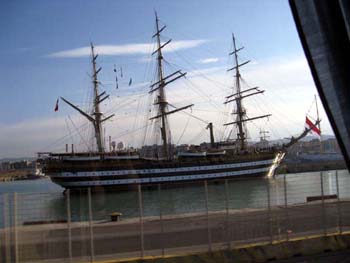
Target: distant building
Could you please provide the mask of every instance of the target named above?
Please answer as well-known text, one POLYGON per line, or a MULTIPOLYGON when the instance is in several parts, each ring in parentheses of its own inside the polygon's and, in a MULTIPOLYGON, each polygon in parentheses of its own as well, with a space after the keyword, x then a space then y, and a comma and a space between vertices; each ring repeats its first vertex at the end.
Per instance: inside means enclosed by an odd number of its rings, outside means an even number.
POLYGON ((341 153, 341 151, 337 142, 335 138, 332 138, 322 141, 322 148, 323 152, 332 153, 341 153))
POLYGON ((259 149, 268 149, 270 147, 269 142, 269 141, 263 138, 260 138, 260 141, 252 145, 256 148, 259 149))
POLYGON ((35 173, 36 165, 36 161, 32 161, 22 160, 24 161, 8 162, 2 162, 0 166, 1 171, 17 170, 34 171, 35 173))
POLYGON ((325 140, 321 141, 317 139, 314 139, 310 141, 301 141, 289 148, 288 152, 291 154, 301 154, 306 153, 310 154, 327 153, 334 153, 341 154, 339 146, 335 138, 330 138, 325 140))
POLYGON ((7 170, 11 170, 11 163, 9 162, 2 162, 0 166, 0 169, 6 171, 7 170))

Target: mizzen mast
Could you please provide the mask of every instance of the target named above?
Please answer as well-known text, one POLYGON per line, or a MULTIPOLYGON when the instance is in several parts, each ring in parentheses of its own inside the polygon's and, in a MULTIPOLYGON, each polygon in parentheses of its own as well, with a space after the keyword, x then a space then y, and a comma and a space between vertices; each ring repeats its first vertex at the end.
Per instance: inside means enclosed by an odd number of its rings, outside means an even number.
POLYGON ((153 38, 156 37, 157 43, 157 49, 151 54, 153 55, 157 54, 157 67, 158 79, 155 83, 151 85, 151 89, 149 93, 157 92, 156 100, 155 105, 158 105, 158 110, 157 115, 149 119, 151 120, 161 118, 161 125, 160 129, 164 155, 167 160, 172 158, 171 154, 169 150, 169 145, 171 144, 170 135, 170 130, 168 126, 168 122, 167 117, 168 115, 188 108, 194 105, 193 104, 170 111, 168 111, 168 103, 166 99, 165 86, 178 79, 185 76, 187 73, 183 73, 179 70, 167 76, 164 76, 163 67, 163 58, 162 49, 170 43, 171 39, 164 43, 161 42, 161 37, 160 33, 167 27, 163 26, 161 29, 159 26, 159 19, 155 11, 156 27, 156 32, 153 36, 153 38))
POLYGON ((93 102, 93 113, 89 114, 85 112, 67 100, 61 97, 61 99, 85 117, 92 123, 94 128, 96 141, 97 149, 100 154, 104 152, 104 143, 102 132, 102 123, 107 120, 114 116, 114 114, 107 117, 103 118, 103 114, 100 110, 100 104, 110 96, 105 94, 106 92, 99 93, 99 83, 97 76, 99 72, 100 72, 102 68, 100 66, 97 70, 96 60, 98 56, 95 52, 93 44, 91 42, 91 49, 92 71, 93 95, 94 95, 93 102))
POLYGON ((236 102, 236 110, 231 113, 236 114, 236 121, 224 124, 224 126, 231 125, 236 125, 238 130, 237 135, 237 139, 239 142, 239 147, 241 151, 245 150, 247 146, 246 139, 247 139, 246 128, 246 122, 254 120, 271 116, 271 114, 263 115, 251 118, 247 118, 246 111, 243 105, 242 100, 245 98, 265 92, 257 87, 247 89, 242 91, 241 88, 241 77, 240 73, 239 68, 249 63, 251 61, 249 60, 239 64, 238 57, 238 52, 245 48, 243 47, 237 49, 234 34, 232 34, 233 46, 233 51, 228 55, 234 55, 235 66, 226 71, 234 71, 235 84, 236 90, 234 90, 235 93, 226 97, 227 101, 223 103, 226 104, 232 102, 236 102), (252 91, 256 92, 250 93, 252 91))

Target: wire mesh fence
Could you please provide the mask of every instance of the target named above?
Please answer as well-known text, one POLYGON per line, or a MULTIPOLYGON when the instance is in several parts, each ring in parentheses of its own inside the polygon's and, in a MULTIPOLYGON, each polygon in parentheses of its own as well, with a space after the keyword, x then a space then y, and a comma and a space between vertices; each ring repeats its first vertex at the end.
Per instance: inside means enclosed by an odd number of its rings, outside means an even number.
POLYGON ((79 191, 60 193, 7 193, 0 195, 0 257, 3 262, 55 261, 66 262, 92 261, 99 260, 171 255, 228 249, 243 245, 262 242, 269 243, 312 235, 324 235, 343 232, 349 229, 350 215, 349 189, 350 183, 349 174, 345 171, 312 173, 304 178, 303 174, 280 175, 275 178, 203 181, 183 184, 162 184, 147 186, 136 185, 125 192, 102 192, 95 189, 84 189, 79 191))

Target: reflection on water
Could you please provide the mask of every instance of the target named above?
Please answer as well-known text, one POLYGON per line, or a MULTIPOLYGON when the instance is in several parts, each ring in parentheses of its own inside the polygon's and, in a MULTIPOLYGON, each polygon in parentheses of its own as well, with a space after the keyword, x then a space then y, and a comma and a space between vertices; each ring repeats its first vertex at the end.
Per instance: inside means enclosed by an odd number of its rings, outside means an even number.
MULTIPOLYGON (((268 188, 270 192, 270 199, 271 205, 284 205, 286 195, 288 204, 304 203, 307 196, 321 195, 321 184, 320 171, 311 173, 287 174, 285 183, 283 174, 274 179, 265 180, 265 179, 234 180, 228 181, 227 190, 228 204, 230 209, 255 208, 268 207, 268 188), (285 192, 284 183, 287 187, 285 192)), ((4 219, 7 226, 13 219, 13 192, 17 192, 17 223, 38 221, 65 220, 67 212, 66 198, 63 194, 63 189, 47 179, 42 180, 9 182, 0 184, 0 210, 2 215, 0 219, 0 226, 4 226, 4 219), (4 198, 10 199, 9 205, 4 207, 4 198)), ((206 210, 205 191, 204 184, 190 184, 184 187, 161 189, 142 189, 142 195, 144 216, 159 216, 160 208, 163 215, 201 212, 206 210)), ((139 216, 138 191, 132 191, 97 193, 92 195, 93 218, 99 220, 108 219, 110 212, 121 212, 124 218, 130 218, 139 216)), ((208 207, 212 211, 225 209, 226 205, 225 183, 214 183, 208 182, 208 207)), ((73 221, 88 220, 88 200, 86 191, 71 195, 71 212, 73 221)), ((349 198, 350 177, 347 170, 338 171, 339 190, 341 198, 349 198)), ((335 171, 331 172, 323 172, 323 184, 324 194, 337 194, 335 171)))

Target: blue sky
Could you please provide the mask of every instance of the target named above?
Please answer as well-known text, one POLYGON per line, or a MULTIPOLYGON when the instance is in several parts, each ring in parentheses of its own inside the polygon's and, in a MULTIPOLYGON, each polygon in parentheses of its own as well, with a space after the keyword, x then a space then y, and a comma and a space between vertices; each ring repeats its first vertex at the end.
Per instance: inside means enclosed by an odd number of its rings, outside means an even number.
MULTIPOLYGON (((295 59, 304 60, 303 52, 295 28, 287 1, 278 0, 254 1, 208 1, 133 1, 129 0, 75 1, 50 1, 44 0, 28 1, 5 0, 1 2, 0 15, 1 94, 0 101, 0 130, 8 129, 1 136, 8 134, 10 127, 17 127, 21 124, 57 118, 52 109, 58 96, 66 97, 79 104, 89 85, 89 76, 90 68, 88 55, 75 56, 59 55, 67 51, 75 52, 80 48, 87 47, 91 41, 101 47, 100 52, 106 54, 100 56, 99 63, 103 69, 99 79, 106 84, 103 88, 113 96, 119 96, 124 90, 116 91, 112 84, 114 79, 113 64, 122 66, 127 79, 131 76, 135 85, 153 79, 145 74, 149 55, 143 50, 136 52, 115 52, 122 47, 127 50, 133 47, 137 49, 139 44, 151 44, 154 31, 154 9, 158 12, 161 22, 167 25, 164 39, 173 38, 173 49, 165 54, 167 59, 187 71, 226 68, 230 65, 227 55, 231 47, 231 32, 235 33, 239 44, 244 44, 246 51, 242 52, 243 59, 251 59, 261 66, 263 61, 267 65, 295 59), (176 49, 176 41, 183 41, 182 46, 176 49), (113 53, 105 49, 107 45, 112 47, 113 53), (191 62, 182 61, 182 56, 191 62)), ((13 151, 11 155, 29 154, 37 148, 29 144, 33 137, 28 137, 26 151, 13 151)), ((310 94, 316 93, 309 76, 305 83, 299 82, 300 86, 311 86, 306 99, 311 103, 310 94)), ((289 95, 285 98, 293 102, 298 100, 297 96, 303 95, 301 87, 292 99, 289 95)), ((69 111, 66 106, 59 116, 69 111)), ((1 149, 8 149, 11 144, 5 144, 1 149)), ((279 83, 288 85, 286 78, 279 83)), ((0 156, 4 156, 7 152, 1 152, 0 156)))

